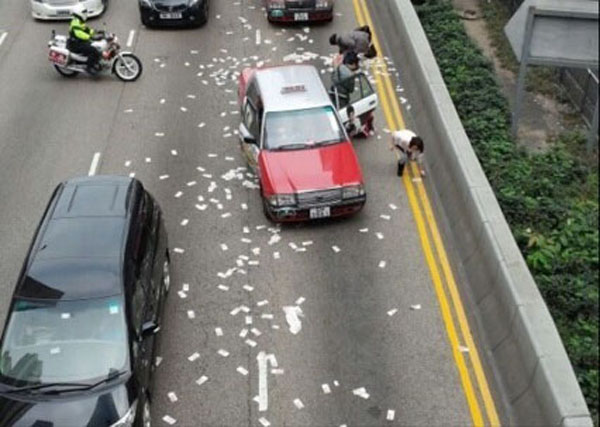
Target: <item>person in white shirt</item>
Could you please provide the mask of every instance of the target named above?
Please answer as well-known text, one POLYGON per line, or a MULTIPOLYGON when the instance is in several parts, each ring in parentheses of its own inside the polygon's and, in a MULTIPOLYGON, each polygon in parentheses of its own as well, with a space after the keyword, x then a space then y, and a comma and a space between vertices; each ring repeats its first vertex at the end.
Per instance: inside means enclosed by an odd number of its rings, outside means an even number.
POLYGON ((398 154, 398 166, 397 175, 402 176, 406 163, 410 161, 415 161, 417 162, 422 178, 426 175, 423 166, 423 161, 424 145, 423 140, 412 131, 406 129, 394 131, 390 142, 390 150, 395 150, 398 154))
POLYGON ((355 115, 355 111, 352 105, 349 105, 346 110, 348 117, 348 121, 344 124, 345 128, 348 134, 352 138, 356 137, 359 138, 366 138, 373 134, 374 134, 373 127, 373 118, 371 114, 366 118, 364 123, 355 115))

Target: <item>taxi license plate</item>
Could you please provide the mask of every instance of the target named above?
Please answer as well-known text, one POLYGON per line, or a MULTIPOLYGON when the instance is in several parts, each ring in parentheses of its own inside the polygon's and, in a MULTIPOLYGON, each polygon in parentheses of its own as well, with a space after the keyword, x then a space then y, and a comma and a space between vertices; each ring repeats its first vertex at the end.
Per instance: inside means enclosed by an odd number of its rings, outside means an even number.
POLYGON ((309 14, 305 12, 303 13, 295 13, 294 16, 294 20, 297 21, 307 21, 309 18, 309 14))
POLYGON ((309 215, 311 219, 325 218, 330 217, 331 213, 330 212, 330 207, 326 207, 310 208, 309 215))
POLYGON ((160 19, 182 19, 182 13, 162 13, 158 16, 160 16, 160 19))

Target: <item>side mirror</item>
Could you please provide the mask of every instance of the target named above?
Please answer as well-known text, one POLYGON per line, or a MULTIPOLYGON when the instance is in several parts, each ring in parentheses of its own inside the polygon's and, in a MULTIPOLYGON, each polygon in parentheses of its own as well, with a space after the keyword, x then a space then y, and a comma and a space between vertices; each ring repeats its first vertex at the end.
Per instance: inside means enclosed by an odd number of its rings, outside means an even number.
POLYGON ((142 325, 141 338, 147 338, 154 335, 160 331, 160 326, 158 325, 153 321, 150 321, 146 322, 142 325))
POLYGON ((256 138, 252 135, 251 134, 244 124, 242 122, 239 127, 239 133, 241 137, 245 143, 255 144, 256 145, 257 143, 256 138))

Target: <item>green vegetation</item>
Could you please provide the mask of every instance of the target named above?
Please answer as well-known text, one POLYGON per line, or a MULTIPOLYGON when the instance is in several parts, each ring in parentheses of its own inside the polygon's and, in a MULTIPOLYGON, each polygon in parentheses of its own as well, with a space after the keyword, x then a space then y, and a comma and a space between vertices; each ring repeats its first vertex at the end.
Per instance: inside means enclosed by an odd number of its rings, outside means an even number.
POLYGON ((595 421, 598 426, 598 287, 599 246, 598 227, 598 166, 582 154, 585 137, 577 133, 561 135, 545 153, 529 154, 517 147, 510 135, 510 116, 506 99, 501 93, 491 64, 466 34, 462 23, 453 11, 450 1, 432 0, 417 8, 419 16, 466 131, 494 190, 518 244, 554 318, 595 421))
MULTIPOLYGON (((479 3, 482 9, 491 43, 499 60, 502 67, 515 73, 518 72, 519 65, 508 41, 504 34, 504 26, 512 16, 507 4, 501 1, 493 1, 481 0, 479 3)), ((566 95, 561 87, 558 83, 559 79, 557 70, 546 67, 530 66, 527 73, 526 86, 526 90, 539 93, 566 101, 566 95)))

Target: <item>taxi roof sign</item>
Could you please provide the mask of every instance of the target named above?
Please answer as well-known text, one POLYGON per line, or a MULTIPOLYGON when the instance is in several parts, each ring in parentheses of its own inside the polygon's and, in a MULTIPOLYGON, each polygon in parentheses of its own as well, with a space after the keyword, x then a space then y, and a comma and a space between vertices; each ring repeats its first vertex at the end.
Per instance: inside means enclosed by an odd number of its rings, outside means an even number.
POLYGON ((297 85, 284 86, 281 90, 281 94, 287 94, 301 92, 306 92, 306 88, 304 84, 295 84, 297 85))

